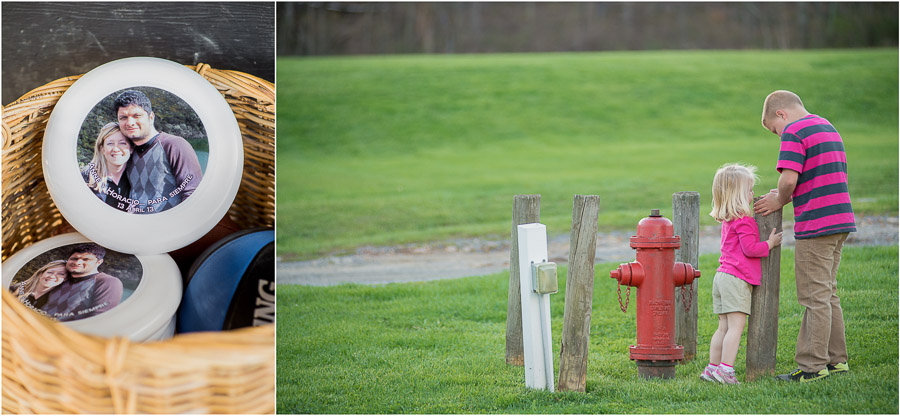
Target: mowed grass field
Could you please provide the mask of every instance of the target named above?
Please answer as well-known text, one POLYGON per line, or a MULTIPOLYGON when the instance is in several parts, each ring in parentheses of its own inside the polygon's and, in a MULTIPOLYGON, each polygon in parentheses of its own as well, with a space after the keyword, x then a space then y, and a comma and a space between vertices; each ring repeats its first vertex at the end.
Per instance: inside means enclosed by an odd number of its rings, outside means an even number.
MULTIPOLYGON (((617 264, 600 264, 596 268, 585 393, 537 391, 525 388, 523 368, 505 364, 505 337, 508 273, 451 280, 378 286, 346 285, 334 287, 278 286, 277 413, 373 414, 394 413, 433 414, 455 413, 562 414, 898 414, 898 247, 851 247, 844 248, 838 290, 844 312, 851 372, 812 383, 786 383, 766 377, 746 382, 746 331, 736 360, 739 387, 702 382, 697 376, 708 361, 708 345, 718 321, 711 308, 712 275, 718 264, 716 255, 704 255, 700 260, 702 275, 698 282, 698 354, 696 360, 677 366, 675 380, 642 380, 628 357, 628 347, 635 342, 635 291, 627 313, 620 312, 615 281, 608 274, 617 264)), ((783 373, 794 370, 794 349, 803 312, 796 300, 792 250, 782 251, 777 360, 777 371, 783 373)), ((553 357, 557 376, 564 311, 566 272, 564 268, 559 273, 560 294, 550 295, 553 357)))
POLYGON ((755 191, 758 196, 776 186, 779 138, 760 127, 761 107, 766 94, 779 88, 798 92, 809 110, 830 120, 843 135, 848 158, 851 195, 857 215, 893 214, 898 210, 898 51, 892 50, 606 52, 602 53, 279 58, 277 67, 278 99, 277 183, 278 253, 283 260, 302 259, 351 250, 362 245, 384 245, 472 236, 509 237, 513 195, 542 194, 541 217, 551 235, 569 233, 574 194, 600 195, 600 229, 630 229, 654 207, 671 218, 671 194, 680 191, 700 191, 703 224, 714 223, 705 213, 710 202, 709 190, 714 171, 725 162, 743 162, 758 166, 761 180, 755 191))

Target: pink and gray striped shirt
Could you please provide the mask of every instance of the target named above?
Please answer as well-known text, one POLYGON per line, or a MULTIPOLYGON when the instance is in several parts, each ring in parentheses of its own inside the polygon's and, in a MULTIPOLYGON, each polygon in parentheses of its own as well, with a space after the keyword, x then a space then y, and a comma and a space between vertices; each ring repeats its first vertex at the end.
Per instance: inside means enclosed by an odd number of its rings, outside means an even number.
POLYGON ((794 230, 796 239, 806 239, 841 233, 856 231, 854 215, 852 209, 848 188, 846 155, 841 137, 834 127, 825 119, 816 115, 809 115, 786 126, 781 136, 781 144, 777 170, 790 169, 799 172, 797 185, 792 195, 795 221, 794 230))

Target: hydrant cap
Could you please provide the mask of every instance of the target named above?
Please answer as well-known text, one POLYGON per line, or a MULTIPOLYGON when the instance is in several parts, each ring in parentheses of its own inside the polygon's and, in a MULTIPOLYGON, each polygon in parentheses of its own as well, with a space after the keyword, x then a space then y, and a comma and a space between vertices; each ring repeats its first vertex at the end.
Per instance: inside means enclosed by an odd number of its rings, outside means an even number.
POLYGON ((670 220, 660 215, 658 209, 653 209, 650 216, 640 220, 637 226, 637 234, 630 239, 632 248, 680 248, 680 237, 674 235, 674 225, 670 220))
POLYGON ((659 210, 654 210, 656 215, 651 214, 651 215, 640 220, 637 227, 637 235, 641 237, 647 237, 651 238, 660 237, 669 237, 674 235, 674 225, 669 219, 657 214, 659 210))

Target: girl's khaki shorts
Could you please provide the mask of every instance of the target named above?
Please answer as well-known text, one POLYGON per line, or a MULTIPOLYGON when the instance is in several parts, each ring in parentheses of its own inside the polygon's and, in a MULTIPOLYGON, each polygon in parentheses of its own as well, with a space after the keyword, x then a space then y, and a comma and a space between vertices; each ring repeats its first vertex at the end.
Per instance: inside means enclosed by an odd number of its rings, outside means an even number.
POLYGON ((751 309, 752 285, 741 279, 730 274, 722 272, 716 272, 714 278, 712 287, 713 305, 713 311, 717 314, 722 314, 734 312, 740 312, 750 315, 751 309))

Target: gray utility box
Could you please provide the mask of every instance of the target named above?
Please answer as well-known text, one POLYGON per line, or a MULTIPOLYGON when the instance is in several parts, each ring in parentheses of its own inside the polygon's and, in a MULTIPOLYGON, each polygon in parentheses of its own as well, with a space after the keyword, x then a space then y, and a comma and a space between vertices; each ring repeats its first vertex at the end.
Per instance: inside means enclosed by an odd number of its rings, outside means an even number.
POLYGON ((552 262, 544 262, 540 263, 532 263, 532 289, 534 293, 541 294, 553 294, 558 293, 557 272, 557 265, 552 262))

